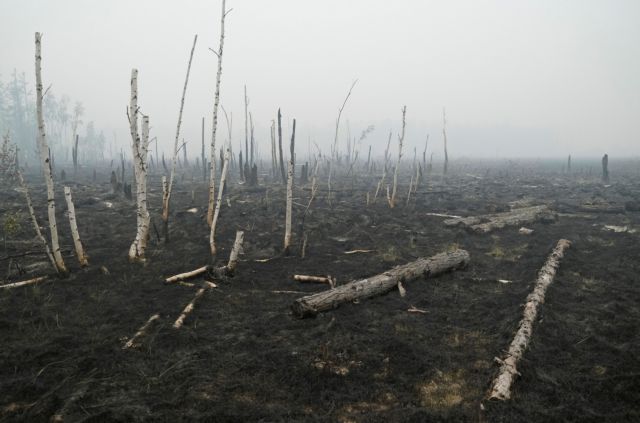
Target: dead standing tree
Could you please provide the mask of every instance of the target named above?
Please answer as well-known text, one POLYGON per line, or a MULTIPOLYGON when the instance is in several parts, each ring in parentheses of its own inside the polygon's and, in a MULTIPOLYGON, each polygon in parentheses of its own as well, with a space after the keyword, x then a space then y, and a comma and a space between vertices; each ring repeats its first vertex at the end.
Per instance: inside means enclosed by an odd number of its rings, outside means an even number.
POLYGON ((284 167, 283 153, 282 146, 282 134, 281 115, 281 111, 279 107, 277 116, 278 126, 278 141, 279 155, 279 159, 281 175, 281 182, 285 184, 286 178, 284 167))
POLYGON ((217 52, 211 49, 209 49, 217 55, 218 62, 213 112, 212 132, 210 154, 210 164, 209 191, 207 221, 210 226, 212 224, 215 204, 215 189, 216 167, 215 148, 217 124, 218 120, 218 110, 220 95, 220 85, 222 69, 222 62, 224 42, 224 29, 225 19, 228 13, 230 13, 232 9, 226 10, 226 1, 222 0, 221 23, 221 27, 219 48, 217 52))
POLYGON ((284 249, 284 254, 289 255, 290 251, 291 237, 292 215, 293 192, 294 174, 295 141, 296 120, 293 118, 293 126, 290 147, 290 158, 288 164, 287 189, 286 198, 286 211, 285 226, 284 249))
POLYGON ((147 157, 149 138, 149 116, 142 115, 142 136, 140 136, 138 129, 138 116, 139 112, 137 94, 137 69, 132 69, 131 76, 131 94, 130 105, 128 111, 128 115, 132 140, 132 159, 134 166, 134 173, 136 185, 137 225, 136 237, 132 243, 129 252, 129 261, 144 261, 149 229, 150 217, 147 207, 147 157))
POLYGON ((406 111, 406 106, 404 106, 402 110, 402 126, 401 133, 398 138, 399 146, 398 155, 398 159, 394 171, 393 188, 391 198, 389 202, 390 207, 394 209, 396 201, 397 187, 398 173, 400 165, 402 154, 402 149, 405 133, 406 111))
MULTIPOLYGON (((164 237, 166 243, 169 240, 168 229, 169 209, 174 177, 176 169, 177 158, 179 145, 179 137, 186 93, 190 72, 193 56, 197 41, 197 33, 194 37, 192 48, 190 54, 186 76, 182 94, 177 125, 170 175, 168 184, 164 190, 164 183, 163 186, 163 207, 162 216, 164 231, 164 237)), ((186 145, 185 148, 185 158, 184 162, 186 166, 186 145)))
POLYGON ((51 167, 49 149, 46 138, 45 125, 43 117, 43 87, 41 73, 41 33, 35 32, 35 45, 36 49, 35 58, 36 84, 36 107, 38 130, 37 136, 41 162, 47 189, 48 218, 51 238, 51 246, 53 255, 58 273, 64 275, 68 272, 63 260, 59 244, 57 226, 55 212, 55 202, 53 172, 51 167))
POLYGON ((336 120, 336 126, 335 130, 334 143, 332 147, 332 158, 337 161, 338 158, 338 148, 337 146, 338 142, 338 138, 339 126, 342 113, 351 94, 353 89, 358 81, 356 78, 352 84, 342 105, 339 110, 338 116, 336 120))
POLYGON ((448 168, 448 153, 447 144, 446 123, 446 112, 444 108, 443 109, 443 130, 444 152, 444 159, 443 176, 446 175, 448 168))
POLYGON ((76 254, 81 267, 85 267, 88 266, 88 258, 84 251, 84 249, 80 237, 77 225, 77 221, 75 211, 75 207, 72 199, 71 188, 65 185, 64 191, 68 212, 68 217, 76 254))

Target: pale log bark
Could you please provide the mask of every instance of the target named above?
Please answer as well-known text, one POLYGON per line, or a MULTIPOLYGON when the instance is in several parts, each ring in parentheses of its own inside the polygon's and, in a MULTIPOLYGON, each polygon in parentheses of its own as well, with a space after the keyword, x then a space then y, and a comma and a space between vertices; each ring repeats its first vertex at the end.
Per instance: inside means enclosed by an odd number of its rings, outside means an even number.
POLYGON ((41 74, 41 33, 35 32, 35 41, 36 51, 35 55, 36 85, 36 106, 38 129, 38 142, 43 171, 47 189, 48 218, 50 231, 52 252, 58 273, 65 275, 68 272, 63 260, 59 244, 57 226, 55 212, 55 202, 53 174, 49 154, 49 149, 46 137, 45 125, 43 115, 43 86, 41 74))
POLYGON ((152 323, 160 318, 160 314, 153 314, 147 321, 121 349, 127 349, 136 346, 136 340, 145 335, 148 329, 152 323))
POLYGON ((547 288, 553 281, 560 263, 560 259, 562 259, 566 250, 570 247, 571 242, 565 239, 560 239, 556 246, 539 272, 533 291, 527 297, 527 301, 524 307, 523 316, 520 322, 519 327, 509 347, 506 358, 500 360, 501 364, 498 376, 494 379, 488 399, 507 400, 511 397, 511 387, 518 372, 516 367, 518 362, 522 357, 529 344, 537 314, 539 305, 544 303, 545 295, 547 288))
POLYGON ((192 271, 183 273, 166 278, 165 283, 174 283, 190 279, 206 273, 208 272, 209 266, 204 266, 199 268, 192 271))
POLYGON ((72 199, 71 188, 66 186, 65 185, 64 191, 68 212, 68 217, 73 240, 76 253, 78 259, 81 267, 86 267, 89 263, 82 244, 78 230, 74 204, 72 199))
POLYGON ((464 250, 456 250, 452 252, 441 253, 429 258, 422 258, 410 263, 395 267, 390 270, 366 279, 351 282, 332 289, 296 300, 292 306, 292 310, 295 316, 301 318, 315 315, 320 312, 338 307, 340 304, 383 294, 397 287, 398 282, 409 281, 422 277, 429 277, 436 276, 445 272, 461 268, 467 265, 470 259, 468 252, 464 250))
POLYGON ((34 284, 45 280, 47 279, 46 275, 41 277, 37 277, 26 281, 17 282, 3 285, 0 285, 0 289, 10 289, 19 287, 34 284))
POLYGON ((536 206, 517 209, 502 213, 459 218, 448 219, 443 222, 446 226, 464 226, 477 233, 486 233, 509 226, 518 226, 540 220, 555 220, 555 215, 551 209, 545 205, 536 206))
POLYGON ((181 314, 178 318, 174 323, 173 326, 175 329, 179 329, 183 324, 186 318, 193 310, 196 302, 199 298, 203 296, 206 290, 217 287, 215 284, 207 281, 205 281, 200 289, 196 293, 194 297, 190 303, 186 306, 181 314))

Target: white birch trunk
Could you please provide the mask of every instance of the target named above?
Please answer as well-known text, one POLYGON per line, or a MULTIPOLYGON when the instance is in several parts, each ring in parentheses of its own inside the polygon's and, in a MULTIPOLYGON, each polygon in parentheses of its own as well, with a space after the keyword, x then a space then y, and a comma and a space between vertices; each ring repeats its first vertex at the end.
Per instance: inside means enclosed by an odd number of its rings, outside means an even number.
POLYGON ((41 231, 34 211, 29 191, 21 171, 19 169, 17 173, 21 187, 25 196, 29 213, 35 230, 38 237, 42 243, 44 247, 46 254, 50 261, 53 267, 56 272, 60 272, 57 266, 48 243, 41 231))
POLYGON ((292 207, 293 195, 292 197, 293 181, 293 160, 291 157, 288 164, 286 204, 285 230, 284 245, 284 250, 285 254, 289 254, 290 245, 291 241, 292 207))
POLYGON ((213 114, 212 133, 210 155, 210 168, 209 191, 208 206, 207 221, 210 226, 212 223, 215 204, 215 190, 216 168, 216 160, 215 156, 216 152, 215 146, 218 115, 218 111, 220 92, 220 85, 222 69, 222 61, 224 42, 224 26, 226 14, 227 14, 225 0, 222 0, 221 25, 220 40, 219 49, 216 53, 218 60, 218 64, 216 80, 213 114))
POLYGON ((76 253, 78 259, 81 267, 86 267, 89 263, 86 254, 85 254, 78 230, 74 204, 72 199, 71 188, 65 185, 64 191, 68 212, 68 217, 73 240, 76 253))
POLYGON ((244 233, 243 231, 237 231, 234 243, 230 254, 228 263, 226 267, 226 271, 229 275, 233 275, 237 266, 238 257, 240 252, 242 248, 244 233))
POLYGON ((163 208, 162 217, 165 227, 165 241, 168 239, 168 229, 169 207, 174 177, 176 168, 178 151, 179 137, 186 93, 190 72, 193 56, 197 41, 197 35, 196 33, 193 43, 188 64, 187 72, 183 89, 180 106, 173 153, 172 162, 168 185, 166 191, 163 191, 163 208))
POLYGON ((539 305, 544 303, 545 295, 547 288, 553 281, 561 259, 564 255, 565 250, 569 248, 571 244, 567 239, 560 239, 558 243, 540 271, 533 291, 528 295, 526 303, 524 307, 523 317, 520 322, 519 327, 509 347, 506 358, 500 360, 501 366, 497 377, 494 379, 488 399, 509 400, 511 393, 511 386, 518 372, 516 367, 518 362, 522 357, 529 343, 532 333, 533 327, 537 314, 539 305))
POLYGON ((146 190, 147 186, 146 176, 147 166, 146 160, 149 140, 149 116, 143 116, 142 121, 142 140, 138 132, 137 72, 138 73, 137 69, 132 69, 131 78, 131 96, 129 110, 130 129, 132 140, 132 155, 136 185, 137 221, 137 229, 136 236, 130 247, 129 254, 130 261, 144 261, 150 221, 150 217, 147 207, 147 194, 146 190))
POLYGON ((228 168, 230 152, 229 148, 227 147, 224 158, 224 162, 221 176, 219 189, 213 217, 210 229, 210 245, 211 253, 214 257, 216 255, 215 236, 215 232, 218 218, 221 206, 224 187, 225 182, 228 171, 228 168))
POLYGON ((55 211, 55 206, 54 183, 49 154, 49 150, 46 138, 45 126, 43 116, 43 109, 42 105, 43 99, 43 87, 41 73, 41 33, 35 32, 35 41, 36 51, 35 55, 36 85, 36 106, 38 129, 38 141, 44 176, 46 183, 47 190, 48 218, 50 231, 52 252, 58 273, 65 275, 68 272, 61 254, 59 243, 55 211))

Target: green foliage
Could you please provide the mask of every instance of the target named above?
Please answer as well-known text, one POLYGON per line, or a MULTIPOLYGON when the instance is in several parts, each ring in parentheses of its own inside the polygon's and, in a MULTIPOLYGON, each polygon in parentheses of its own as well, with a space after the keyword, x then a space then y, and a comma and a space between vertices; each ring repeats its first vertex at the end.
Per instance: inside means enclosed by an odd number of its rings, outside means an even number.
POLYGON ((17 147, 11 143, 8 134, 3 137, 3 141, 0 147, 0 186, 4 185, 8 185, 14 182, 17 176, 17 147))
POLYGON ((7 238, 15 236, 21 228, 21 224, 22 218, 19 212, 6 212, 3 217, 2 224, 3 233, 6 241, 7 238))

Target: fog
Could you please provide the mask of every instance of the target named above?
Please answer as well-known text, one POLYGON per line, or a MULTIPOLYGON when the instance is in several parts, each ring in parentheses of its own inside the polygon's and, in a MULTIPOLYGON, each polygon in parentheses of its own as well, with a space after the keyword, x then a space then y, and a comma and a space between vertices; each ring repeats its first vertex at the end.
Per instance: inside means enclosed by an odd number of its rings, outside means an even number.
MULTIPOLYGON (((328 153, 339 108, 353 80, 358 80, 343 114, 340 136, 343 149, 348 130, 353 138, 371 124, 376 129, 364 142, 363 150, 370 144, 381 153, 390 131, 399 131, 402 105, 407 105, 407 151, 422 150, 427 133, 436 158, 442 155, 442 108, 446 107, 450 157, 507 157, 596 156, 628 157, 640 155, 640 1, 392 1, 229 0, 222 79, 221 103, 233 116, 233 145, 244 139, 244 87, 246 83, 258 144, 266 157, 270 124, 280 106, 287 130, 292 117, 297 119, 297 135, 302 152, 312 140, 328 153)), ((218 49, 220 25, 220 1, 156 1, 4 0, 0 3, 1 77, 6 80, 15 69, 25 72, 32 87, 34 79, 34 31, 43 32, 43 79, 57 95, 65 94, 85 104, 85 122, 93 120, 106 133, 108 142, 128 147, 128 122, 124 111, 129 99, 130 68, 139 69, 140 106, 151 118, 152 131, 167 152, 172 145, 189 53, 194 34, 199 34, 186 100, 182 133, 192 155, 199 149, 201 118, 206 117, 209 144, 217 58, 208 48, 218 49)), ((222 117, 218 141, 224 141, 227 127, 222 117)))

